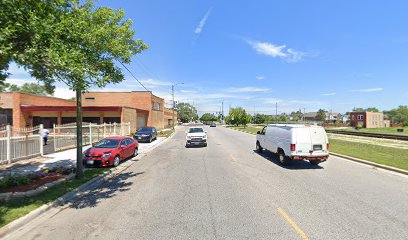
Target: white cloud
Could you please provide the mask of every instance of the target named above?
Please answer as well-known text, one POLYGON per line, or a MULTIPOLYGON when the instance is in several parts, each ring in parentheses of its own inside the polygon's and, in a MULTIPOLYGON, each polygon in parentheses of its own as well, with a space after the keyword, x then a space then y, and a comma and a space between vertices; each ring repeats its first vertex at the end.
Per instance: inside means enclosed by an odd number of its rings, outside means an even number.
POLYGON ((265 77, 260 75, 258 76, 256 76, 257 81, 258 80, 262 80, 266 78, 265 77))
POLYGON ((305 53, 289 48, 288 49, 286 45, 276 45, 272 43, 246 40, 248 41, 247 42, 257 53, 261 54, 275 58, 280 58, 290 63, 292 63, 297 62, 301 60, 305 54, 305 53))
POLYGON ((56 88, 53 95, 54 97, 66 99, 70 99, 76 96, 76 93, 68 88, 56 87, 56 88))
POLYGON ((336 92, 331 92, 333 93, 328 93, 320 94, 323 96, 332 96, 336 95, 336 92))
POLYGON ((355 89, 349 91, 351 92, 376 92, 381 91, 384 89, 382 88, 368 88, 364 89, 355 89))
POLYGON ((212 10, 212 8, 210 8, 206 13, 204 16, 200 21, 194 32, 196 33, 194 34, 200 34, 202 31, 210 14, 212 10))
POLYGON ((14 84, 19 86, 25 83, 35 83, 39 82, 34 79, 30 78, 8 78, 4 81, 7 83, 14 84))
POLYGON ((263 98, 263 103, 268 104, 274 104, 282 102, 282 100, 277 98, 265 98, 264 100, 263 98))
POLYGON ((225 91, 227 92, 236 93, 253 92, 266 92, 270 90, 267 88, 248 87, 243 87, 241 88, 230 88, 225 91))

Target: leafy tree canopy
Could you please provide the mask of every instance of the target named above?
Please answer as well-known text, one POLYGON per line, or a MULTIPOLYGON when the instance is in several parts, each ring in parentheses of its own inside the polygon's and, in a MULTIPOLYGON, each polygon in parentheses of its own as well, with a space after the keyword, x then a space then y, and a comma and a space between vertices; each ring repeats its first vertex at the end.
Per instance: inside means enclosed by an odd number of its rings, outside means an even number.
POLYGON ((179 119, 184 123, 191 122, 189 121, 194 121, 198 119, 197 109, 195 107, 188 103, 178 103, 175 109, 177 111, 179 119))
POLYGON ((227 123, 230 124, 238 125, 242 125, 247 126, 245 125, 251 122, 251 116, 248 114, 247 114, 245 109, 241 107, 236 107, 238 108, 232 108, 230 109, 228 118, 226 118, 227 123))
POLYGON ((203 122, 207 122, 218 121, 219 119, 218 117, 210 113, 207 113, 203 114, 200 118, 201 121, 203 122))
POLYGON ((39 95, 43 95, 43 96, 47 95, 47 89, 43 86, 39 85, 35 83, 25 83, 21 86, 18 86, 14 84, 4 83, 5 84, 0 84, 0 92, 16 92, 32 94, 39 95))
POLYGON ((325 121, 326 119, 326 111, 322 109, 319 109, 316 116, 316 120, 319 121, 325 121))
POLYGON ((401 123, 405 126, 408 126, 408 106, 406 105, 402 105, 397 108, 389 111, 385 111, 385 114, 387 114, 390 120, 395 123, 401 123))

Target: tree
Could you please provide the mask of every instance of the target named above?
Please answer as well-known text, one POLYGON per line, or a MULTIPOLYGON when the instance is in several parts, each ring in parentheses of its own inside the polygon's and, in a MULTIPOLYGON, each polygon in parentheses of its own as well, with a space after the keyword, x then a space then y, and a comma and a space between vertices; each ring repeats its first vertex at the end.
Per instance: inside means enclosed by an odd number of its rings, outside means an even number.
POLYGON ((386 113, 391 121, 391 122, 396 123, 401 123, 405 126, 408 126, 408 106, 406 105, 402 105, 397 108, 389 111, 385 111, 385 115, 386 113))
POLYGON ((197 120, 198 118, 197 110, 195 107, 188 103, 178 103, 176 106, 175 110, 177 111, 180 121, 184 123, 188 123, 188 122, 197 120))
POLYGON ((229 112, 229 124, 233 124, 239 126, 237 125, 242 125, 246 126, 250 121, 251 123, 251 116, 247 114, 245 109, 241 107, 236 107, 238 108, 231 108, 229 112))
POLYGON ((15 92, 32 94, 45 96, 46 94, 47 96, 47 89, 43 86, 33 83, 25 83, 20 87, 14 84, 12 84, 4 83, 3 86, 4 87, 0 86, 0 92, 15 92))
POLYGON ((370 107, 365 110, 368 112, 379 112, 379 109, 375 107, 370 107))
POLYGON ((82 92, 93 86, 103 87, 110 83, 119 83, 125 79, 121 69, 116 63, 127 64, 131 62, 131 57, 145 50, 148 46, 141 40, 135 40, 130 20, 124 20, 124 10, 115 10, 105 7, 95 7, 91 0, 85 2, 81 5, 79 0, 3 0, 0 4, 0 52, 0 78, 2 82, 8 75, 9 63, 14 61, 17 65, 22 66, 35 78, 43 82, 49 94, 53 92, 56 81, 64 82, 69 88, 76 91, 77 115, 77 178, 83 178, 82 153, 82 92))
POLYGON ((205 122, 209 122, 218 121, 218 117, 217 117, 214 115, 210 113, 206 113, 202 115, 200 119, 200 121, 205 122))
POLYGON ((366 110, 362 108, 357 107, 359 108, 354 107, 356 108, 353 108, 353 112, 363 112, 366 110))
POLYGON ((326 119, 326 111, 322 109, 319 109, 316 116, 316 121, 319 121, 324 122, 326 119))
POLYGON ((268 117, 264 114, 258 114, 260 113, 256 114, 252 117, 252 122, 255 124, 261 124, 265 123, 265 122, 267 118, 268 117))

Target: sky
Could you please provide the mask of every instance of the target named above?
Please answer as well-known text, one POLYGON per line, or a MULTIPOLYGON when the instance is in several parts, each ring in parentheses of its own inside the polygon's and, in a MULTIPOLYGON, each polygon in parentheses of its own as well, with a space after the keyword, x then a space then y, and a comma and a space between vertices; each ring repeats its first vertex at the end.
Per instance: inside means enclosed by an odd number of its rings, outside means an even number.
MULTIPOLYGON (((279 113, 301 110, 307 112, 316 111, 321 108, 330 111, 344 113, 355 107, 374 107, 385 110, 408 104, 408 13, 408 1, 348 1, 294 1, 290 0, 272 1, 210 1, 105 0, 96 2, 98 6, 105 6, 125 10, 127 18, 131 19, 136 33, 134 38, 139 38, 149 45, 149 49, 134 57, 128 68, 143 84, 157 96, 165 98, 166 103, 171 104, 171 84, 178 84, 175 88, 175 99, 179 102, 188 102, 197 107, 200 114, 219 112, 223 101, 225 114, 229 107, 243 106, 250 113, 275 114, 276 103, 279 113)), ((125 69, 125 82, 100 89, 93 87, 89 91, 128 91, 144 90, 125 69)), ((8 82, 19 84, 34 80, 22 69, 13 64, 8 82)), ((71 98, 75 94, 62 84, 58 84, 54 97, 71 98)))

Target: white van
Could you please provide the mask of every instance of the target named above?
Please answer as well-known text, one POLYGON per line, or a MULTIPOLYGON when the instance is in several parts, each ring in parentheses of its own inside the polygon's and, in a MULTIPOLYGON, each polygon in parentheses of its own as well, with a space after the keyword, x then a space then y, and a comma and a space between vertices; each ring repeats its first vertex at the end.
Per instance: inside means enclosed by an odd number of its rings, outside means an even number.
POLYGON ((311 125, 289 124, 274 124, 263 127, 262 131, 258 131, 256 138, 256 150, 260 153, 264 149, 277 153, 279 157, 279 161, 284 165, 289 164, 293 160, 302 160, 304 159, 309 160, 312 165, 316 165, 328 159, 329 155, 329 144, 327 135, 323 127, 311 125))

